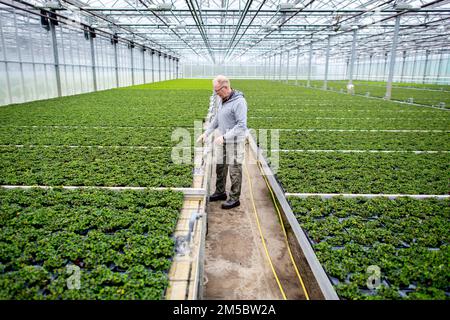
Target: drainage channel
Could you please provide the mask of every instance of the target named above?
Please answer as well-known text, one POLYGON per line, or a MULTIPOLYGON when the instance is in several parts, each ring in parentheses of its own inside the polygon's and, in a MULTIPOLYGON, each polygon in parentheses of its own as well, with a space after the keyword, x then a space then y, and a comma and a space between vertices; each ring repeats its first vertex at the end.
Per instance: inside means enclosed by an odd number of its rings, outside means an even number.
MULTIPOLYGON (((322 292, 294 236, 289 229, 286 237, 267 184, 255 160, 255 155, 252 149, 247 146, 243 174, 241 206, 227 210, 220 209, 222 201, 208 203, 206 210, 208 214, 208 225, 206 239, 204 271, 204 284, 203 299, 272 300, 283 299, 293 300, 316 299, 324 299, 322 292)), ((209 194, 214 193, 215 179, 214 170, 212 173, 209 194)), ((229 192, 230 182, 228 177, 227 186, 229 192)))

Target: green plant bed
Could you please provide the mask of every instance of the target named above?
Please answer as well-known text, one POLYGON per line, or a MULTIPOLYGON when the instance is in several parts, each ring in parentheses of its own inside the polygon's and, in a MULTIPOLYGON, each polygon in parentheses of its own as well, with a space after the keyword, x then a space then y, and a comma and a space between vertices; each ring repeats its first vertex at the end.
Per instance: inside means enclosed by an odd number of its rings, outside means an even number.
POLYGON ((0 244, 2 255, 0 259, 0 299, 162 299, 168 284, 167 274, 174 254, 174 241, 172 237, 183 202, 183 194, 171 191, 114 191, 90 189, 76 190, 55 189, 51 190, 35 189, 22 190, 14 189, 0 189, 1 211, 1 219, 0 244), (68 266, 76 266, 80 272, 80 289, 71 289, 68 282, 71 275, 68 271, 68 266))
POLYGON ((49 126, 59 125, 72 126, 129 126, 133 127, 146 126, 155 126, 159 127, 170 126, 194 127, 194 120, 200 121, 205 117, 208 107, 208 101, 211 90, 178 90, 164 90, 150 87, 146 89, 114 89, 90 93, 6 106, 1 108, 0 126, 20 126, 24 125, 49 126))
MULTIPOLYGON (((425 132, 329 132, 287 131, 280 131, 279 134, 280 139, 279 144, 280 149, 344 150, 394 150, 403 151, 408 150, 412 151, 429 150, 437 150, 445 151, 450 150, 450 140, 447 133, 425 132)), ((270 142, 270 133, 267 141, 270 142)))
MULTIPOLYGON (((71 127, 0 127, 0 145, 63 145, 84 146, 88 145, 97 146, 137 146, 160 147, 171 147, 176 145, 179 141, 172 141, 172 134, 177 128, 138 128, 119 127, 93 128, 85 127, 83 128, 71 127)), ((190 137, 193 143, 193 128, 185 128, 188 130, 190 137)))
MULTIPOLYGON (((392 85, 391 100, 406 101, 410 98, 413 98, 414 103, 437 106, 439 103, 444 102, 446 109, 450 107, 450 85, 434 85, 428 84, 406 83, 393 82, 392 85)), ((353 81, 355 93, 365 95, 368 91, 370 96, 382 98, 386 95, 386 82, 378 81, 358 81, 353 81)), ((348 80, 344 80, 340 81, 328 81, 328 87, 338 91, 343 89, 343 92, 347 92, 347 88, 348 80)), ((323 81, 317 81, 312 83, 317 87, 323 87, 323 81)))
POLYGON ((448 263, 450 256, 450 237, 448 233, 450 226, 450 201, 434 199, 418 200, 404 197, 393 200, 385 198, 355 198, 351 199, 340 197, 325 200, 318 197, 309 197, 305 199, 290 197, 288 199, 300 225, 306 232, 319 260, 332 280, 338 295, 343 299, 450 299, 450 268, 448 263), (370 275, 367 271, 369 266, 378 266, 382 274, 376 288, 368 288, 367 282, 370 275))
POLYGON ((306 118, 302 117, 291 117, 277 118, 275 113, 273 118, 250 118, 248 124, 250 128, 289 129, 355 129, 362 130, 366 129, 373 130, 439 130, 449 130, 450 126, 447 118, 439 118, 422 120, 420 119, 400 118, 384 119, 378 118, 370 119, 360 118, 352 119, 351 117, 342 119, 331 117, 325 117, 321 118, 317 117, 306 118))
POLYGON ((58 186, 62 185, 89 186, 129 186, 152 187, 189 187, 192 183, 192 176, 193 164, 175 164, 171 158, 172 148, 152 149, 101 148, 93 148, 79 147, 75 148, 63 147, 27 147, 21 148, 9 147, 0 147, 0 184, 7 185, 49 185, 58 186))
POLYGON ((299 193, 375 193, 396 194, 400 193, 407 194, 448 194, 448 181, 450 169, 450 154, 446 153, 427 154, 401 153, 343 153, 279 152, 279 168, 277 172, 277 176, 286 192, 299 193))

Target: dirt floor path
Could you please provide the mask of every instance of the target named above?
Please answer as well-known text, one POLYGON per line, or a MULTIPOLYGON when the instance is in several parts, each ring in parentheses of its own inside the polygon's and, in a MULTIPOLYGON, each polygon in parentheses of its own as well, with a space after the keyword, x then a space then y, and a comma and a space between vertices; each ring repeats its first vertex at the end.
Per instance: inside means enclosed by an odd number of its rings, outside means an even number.
MULTIPOLYGON (((271 268, 262 243, 252 203, 248 177, 243 165, 243 181, 240 207, 224 211, 220 206, 223 201, 212 202, 207 206, 208 218, 208 232, 206 237, 205 260, 205 278, 204 299, 247 299, 254 300, 269 299, 274 300, 283 298, 271 268)), ((248 172, 252 183, 253 195, 261 227, 272 262, 281 284, 288 299, 306 299, 303 291, 290 259, 276 210, 272 202, 270 194, 256 164, 248 161, 250 155, 247 147, 246 152, 246 160, 248 172)), ((215 168, 211 178, 211 193, 214 193, 215 181, 215 168)), ((227 192, 231 184, 228 179, 227 186, 227 192)))

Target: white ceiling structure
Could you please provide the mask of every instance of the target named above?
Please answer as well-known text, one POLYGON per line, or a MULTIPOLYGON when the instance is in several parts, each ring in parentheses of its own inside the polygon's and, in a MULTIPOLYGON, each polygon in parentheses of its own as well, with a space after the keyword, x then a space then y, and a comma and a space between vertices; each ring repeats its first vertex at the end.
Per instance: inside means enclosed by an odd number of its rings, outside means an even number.
POLYGON ((185 59, 200 59, 214 63, 227 63, 238 58, 244 61, 252 61, 285 51, 295 49, 307 51, 312 41, 316 52, 320 53, 325 51, 329 38, 335 54, 348 53, 351 49, 354 30, 358 32, 358 51, 366 53, 382 53, 391 49, 396 17, 400 15, 400 24, 398 50, 419 50, 450 49, 450 1, 446 0, 381 1, 367 0, 190 0, 61 0, 57 1, 37 0, 20 1, 37 7, 58 8, 57 13, 72 19, 87 24, 96 29, 118 34, 118 36, 185 59))

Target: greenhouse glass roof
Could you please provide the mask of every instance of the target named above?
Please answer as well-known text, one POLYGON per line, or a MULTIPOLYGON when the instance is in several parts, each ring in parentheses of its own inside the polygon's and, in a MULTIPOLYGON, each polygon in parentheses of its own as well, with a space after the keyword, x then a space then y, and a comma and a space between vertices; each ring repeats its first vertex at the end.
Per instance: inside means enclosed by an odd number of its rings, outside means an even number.
POLYGON ((333 49, 332 54, 351 51, 353 35, 358 32, 358 49, 368 54, 383 53, 391 49, 396 17, 400 16, 399 40, 397 50, 416 50, 437 48, 446 50, 450 48, 449 33, 450 1, 428 1, 320 0, 284 0, 280 1, 264 0, 178 0, 174 1, 154 0, 63 0, 59 1, 29 0, 20 2, 56 9, 59 14, 111 33, 116 33, 121 37, 167 52, 177 57, 200 59, 216 63, 232 61, 238 57, 245 60, 253 60, 289 50, 307 51, 312 43, 317 54, 324 53, 329 37, 333 49))

